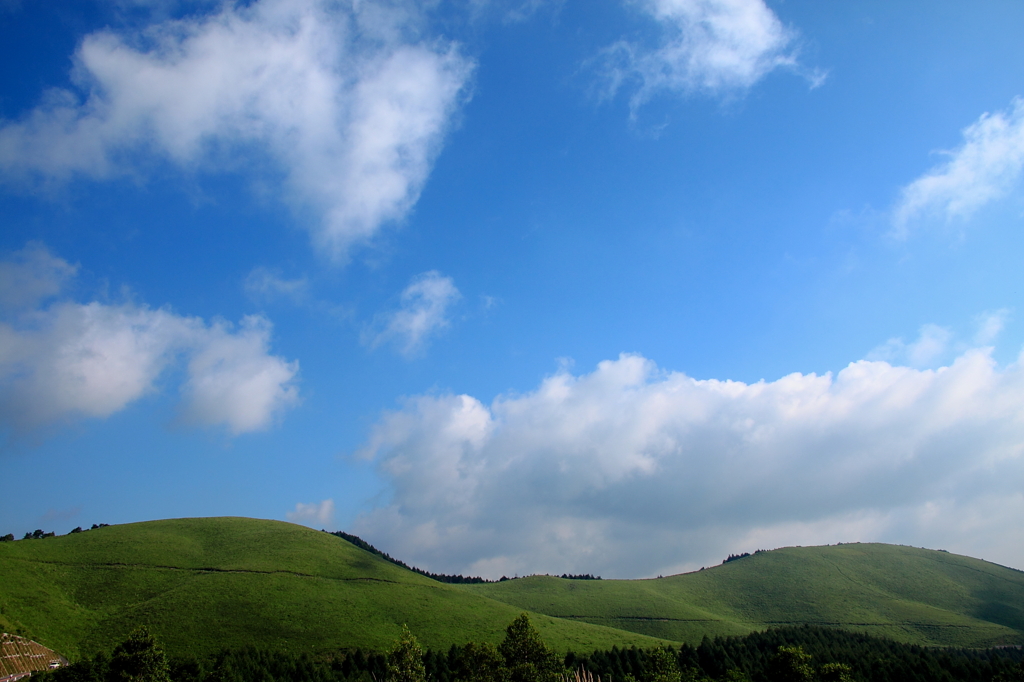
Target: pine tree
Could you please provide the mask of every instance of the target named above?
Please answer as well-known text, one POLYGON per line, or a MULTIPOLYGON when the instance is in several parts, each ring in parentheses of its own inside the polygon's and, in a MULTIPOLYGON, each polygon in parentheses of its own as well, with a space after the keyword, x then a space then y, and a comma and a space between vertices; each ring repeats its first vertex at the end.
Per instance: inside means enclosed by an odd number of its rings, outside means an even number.
POLYGON ((402 632, 394 647, 387 655, 387 669, 386 678, 387 682, 425 682, 426 676, 425 666, 423 660, 423 651, 417 640, 406 625, 403 625, 402 632))
POLYGON ((643 682, 681 682, 682 678, 676 656, 666 648, 657 648, 648 651, 645 663, 645 673, 643 677, 643 682))
POLYGON ((455 679, 461 682, 509 682, 509 671, 502 656, 494 646, 488 643, 468 643, 460 652, 454 672, 455 679))
POLYGON ((530 622, 527 614, 523 613, 506 628, 506 636, 499 648, 510 674, 511 682, 554 682, 558 679, 559 667, 557 658, 544 643, 530 622))
POLYGON ((109 666, 108 679, 112 682, 170 682, 169 666, 165 654, 151 633, 143 626, 132 632, 127 639, 115 648, 109 666))
POLYGON ((779 646, 776 654, 769 663, 769 681, 774 682, 811 682, 814 677, 813 670, 810 664, 811 656, 805 652, 801 646, 779 646))

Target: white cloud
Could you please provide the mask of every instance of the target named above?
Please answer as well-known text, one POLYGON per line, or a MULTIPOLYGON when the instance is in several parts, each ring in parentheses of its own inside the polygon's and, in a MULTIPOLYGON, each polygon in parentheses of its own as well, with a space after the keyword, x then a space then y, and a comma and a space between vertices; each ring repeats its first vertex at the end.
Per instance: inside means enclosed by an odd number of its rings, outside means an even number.
POLYGON ((717 563, 729 553, 794 543, 876 540, 928 545, 975 553, 1005 563, 1024 565, 1023 545, 1005 542, 1020 535, 1018 513, 1024 481, 1024 366, 1021 361, 1000 370, 987 350, 968 350, 944 368, 921 370, 862 359, 834 375, 795 374, 757 383, 694 379, 678 372, 664 372, 643 357, 628 355, 602 363, 590 374, 575 377, 562 369, 530 393, 498 397, 489 406, 468 395, 419 396, 378 420, 365 449, 392 485, 393 502, 359 518, 353 530, 394 555, 429 569, 498 576, 518 572, 598 572, 608 577, 639 577, 717 563))
POLYGON ((430 337, 450 325, 449 313, 451 306, 460 299, 461 295, 451 278, 442 275, 436 271, 429 271, 416 277, 402 293, 398 309, 378 316, 372 328, 364 334, 364 342, 373 347, 389 342, 397 344, 403 354, 409 356, 419 351, 430 337))
POLYGON ((222 323, 215 323, 203 331, 201 342, 193 350, 188 366, 188 381, 183 390, 187 398, 186 417, 189 422, 212 425, 225 423, 234 434, 262 429, 269 424, 275 414, 298 401, 298 389, 291 383, 298 370, 298 362, 287 362, 268 353, 271 326, 267 320, 258 315, 244 318, 237 333, 222 323))
POLYGON ((657 46, 651 49, 625 41, 618 42, 606 51, 610 90, 613 94, 628 79, 638 79, 639 86, 631 101, 633 112, 658 92, 682 93, 701 92, 717 94, 749 88, 770 72, 782 66, 796 67, 797 61, 790 47, 796 34, 784 26, 762 0, 642 0, 636 4, 658 23, 662 33, 657 46))
POLYGON ((1010 315, 1009 309, 1001 309, 983 313, 976 318, 976 323, 977 329, 975 333, 974 340, 975 345, 980 346, 986 346, 992 343, 1004 327, 1010 315))
POLYGON ((933 324, 925 324, 920 328, 918 337, 915 341, 907 343, 901 338, 891 338, 884 344, 874 349, 868 354, 867 359, 904 363, 916 368, 932 367, 946 355, 953 335, 949 329, 933 324))
POLYGON ((909 223, 925 216, 935 215, 949 220, 957 218, 965 219, 990 202, 1005 196, 1018 185, 1024 165, 1024 99, 1019 97, 1014 99, 1009 110, 983 114, 977 121, 963 130, 964 143, 958 149, 948 152, 949 161, 933 169, 903 188, 900 200, 893 213, 893 221, 897 236, 906 236, 909 223))
POLYGON ((107 30, 86 36, 75 56, 74 79, 85 100, 73 91, 51 90, 42 104, 19 121, 7 122, 0 129, 0 171, 12 179, 62 179, 76 174, 100 179, 140 170, 147 155, 154 154, 188 169, 201 165, 229 168, 258 167, 261 157, 283 175, 287 198, 303 213, 311 211, 319 218, 312 229, 317 243, 340 258, 351 244, 370 238, 385 223, 400 220, 417 200, 473 67, 450 42, 407 39, 416 30, 411 19, 396 8, 370 2, 334 3, 323 0, 259 0, 245 6, 225 2, 215 15, 156 23, 142 35, 126 35, 107 30))
POLYGON ((327 499, 317 503, 308 504, 302 503, 297 503, 294 510, 286 513, 286 518, 289 522, 325 528, 333 524, 335 506, 332 499, 327 499))
POLYGON ((936 367, 952 358, 954 354, 968 349, 989 346, 1001 332, 1009 316, 1009 309, 1001 309, 994 311, 987 311, 975 317, 974 322, 975 329, 971 340, 958 340, 950 329, 934 324, 921 325, 917 339, 907 343, 902 337, 890 338, 887 342, 875 348, 866 355, 867 360, 879 360, 895 364, 905 364, 919 369, 936 367))
POLYGON ((10 260, 0 261, 0 311, 17 310, 26 307, 33 307, 41 301, 59 294, 66 282, 76 274, 77 267, 51 255, 43 245, 37 242, 31 242, 23 249, 11 255, 10 260))
MULTIPOLYGON (((105 418, 157 389, 158 378, 181 358, 189 358, 183 408, 192 422, 209 425, 223 424, 234 434, 265 428, 279 412, 295 403, 298 393, 293 384, 299 365, 268 354, 270 322, 258 317, 246 318, 237 332, 221 321, 210 325, 201 320, 131 302, 116 304, 57 300, 49 304, 15 311, 0 318, 0 422, 20 433, 48 423, 83 417, 105 418)), ((0 264, 0 273, 32 262, 30 288, 57 296, 70 266, 36 244, 0 264)))

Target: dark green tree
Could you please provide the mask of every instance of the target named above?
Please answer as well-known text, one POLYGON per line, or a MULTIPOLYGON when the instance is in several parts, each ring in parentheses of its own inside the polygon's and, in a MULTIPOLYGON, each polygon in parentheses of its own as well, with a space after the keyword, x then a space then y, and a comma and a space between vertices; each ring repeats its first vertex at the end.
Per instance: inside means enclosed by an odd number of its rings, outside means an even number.
POLYGON ((771 682, 812 682, 814 678, 814 672, 810 664, 811 656, 805 652, 801 646, 789 646, 783 645, 778 647, 777 652, 769 662, 768 671, 768 677, 771 682))
POLYGON ((1024 682, 1024 660, 1022 660, 1019 665, 1012 668, 1006 671, 1001 672, 994 678, 994 682, 1024 682))
POLYGON ((523 613, 506 628, 506 636, 498 649, 504 659, 511 682, 557 682, 561 668, 557 657, 544 643, 531 623, 527 614, 523 613))
POLYGON ((496 647, 488 643, 470 643, 461 649, 453 671, 454 679, 460 682, 509 682, 509 671, 502 656, 496 647))
POLYGON ((682 675, 675 655, 666 648, 657 648, 648 651, 644 665, 643 682, 682 682, 682 675))
POLYGON ((406 625, 403 625, 401 634, 395 645, 387 655, 387 665, 386 682, 425 682, 426 676, 426 671, 423 659, 423 651, 417 640, 406 625))
POLYGON ((852 669, 849 665, 842 663, 826 663, 819 667, 817 678, 820 682, 853 682, 852 669))
POLYGON ((143 625, 131 633, 128 638, 114 649, 108 668, 108 682, 170 682, 169 667, 167 659, 162 649, 148 630, 143 625))
MULTIPOLYGON (((750 677, 743 671, 737 668, 732 668, 727 670, 723 677, 719 678, 723 682, 750 682, 750 677)), ((697 679, 696 677, 691 679, 697 679)))

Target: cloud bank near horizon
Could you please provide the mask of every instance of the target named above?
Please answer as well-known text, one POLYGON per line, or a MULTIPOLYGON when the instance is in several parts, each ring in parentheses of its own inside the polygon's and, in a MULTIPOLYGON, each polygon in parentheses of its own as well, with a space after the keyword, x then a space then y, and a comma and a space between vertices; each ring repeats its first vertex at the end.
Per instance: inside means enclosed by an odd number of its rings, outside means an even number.
POLYGON ((224 427, 233 435, 266 429, 276 417, 298 402, 297 363, 269 354, 271 323, 262 316, 247 316, 236 326, 219 320, 208 323, 199 318, 181 316, 165 308, 156 309, 131 301, 120 303, 78 303, 62 295, 77 269, 39 244, 31 244, 0 262, 0 284, 16 283, 0 300, 0 424, 17 433, 26 433, 45 425, 83 418, 106 418, 126 408, 130 403, 159 390, 159 379, 177 365, 184 364, 179 418, 188 425, 224 427))
POLYGON ((363 454, 376 460, 394 495, 390 503, 358 518, 352 530, 395 556, 429 570, 496 576, 541 572, 592 572, 608 577, 639 577, 673 573, 717 563, 728 554, 787 545, 874 540, 939 547, 1019 566, 1024 565, 1024 534, 1018 522, 1024 509, 1024 360, 1000 369, 987 348, 973 348, 941 368, 920 369, 867 360, 855 362, 833 376, 795 373, 772 382, 697 380, 679 372, 666 372, 641 355, 623 355, 580 377, 561 370, 529 393, 499 396, 489 406, 469 395, 440 394, 411 397, 400 410, 384 414, 373 429, 363 454))
POLYGON ((144 174, 159 158, 187 171, 258 169, 282 186, 281 195, 302 215, 313 215, 311 229, 315 242, 331 256, 343 259, 352 245, 371 239, 383 225, 403 219, 419 197, 475 65, 452 42, 416 38, 416 15, 399 4, 367 3, 336 4, 320 0, 258 0, 248 5, 224 4, 212 15, 157 22, 138 35, 106 30, 87 35, 75 53, 74 90, 50 90, 40 105, 19 120, 0 123, 0 173, 13 182, 47 184, 77 176, 98 179, 144 174))

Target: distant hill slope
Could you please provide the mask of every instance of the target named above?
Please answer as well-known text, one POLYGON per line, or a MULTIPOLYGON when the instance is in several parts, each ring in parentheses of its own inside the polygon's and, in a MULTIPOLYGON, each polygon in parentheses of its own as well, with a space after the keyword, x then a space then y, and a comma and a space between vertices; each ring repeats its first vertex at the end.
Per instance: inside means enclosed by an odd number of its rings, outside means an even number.
MULTIPOLYGON (((71 658, 111 648, 139 623, 148 625, 171 655, 203 656, 224 648, 252 645, 293 652, 355 647, 382 649, 391 645, 405 622, 426 646, 437 648, 475 640, 500 641, 505 628, 523 609, 437 582, 390 563, 335 536, 288 523, 238 518, 212 518, 157 521, 113 526, 52 538, 0 543, 0 630, 17 630, 71 658)), ((549 645, 558 650, 588 650, 634 644, 651 647, 659 641, 630 632, 536 615, 533 620, 549 645)))
POLYGON ((835 546, 786 548, 757 554, 694 573, 649 580, 574 581, 538 576, 493 584, 459 586, 461 590, 490 597, 521 608, 561 618, 604 625, 672 640, 696 643, 704 636, 742 634, 774 625, 803 624, 831 625, 912 643, 974 647, 1024 643, 1024 572, 946 552, 880 544, 846 544, 835 546))

